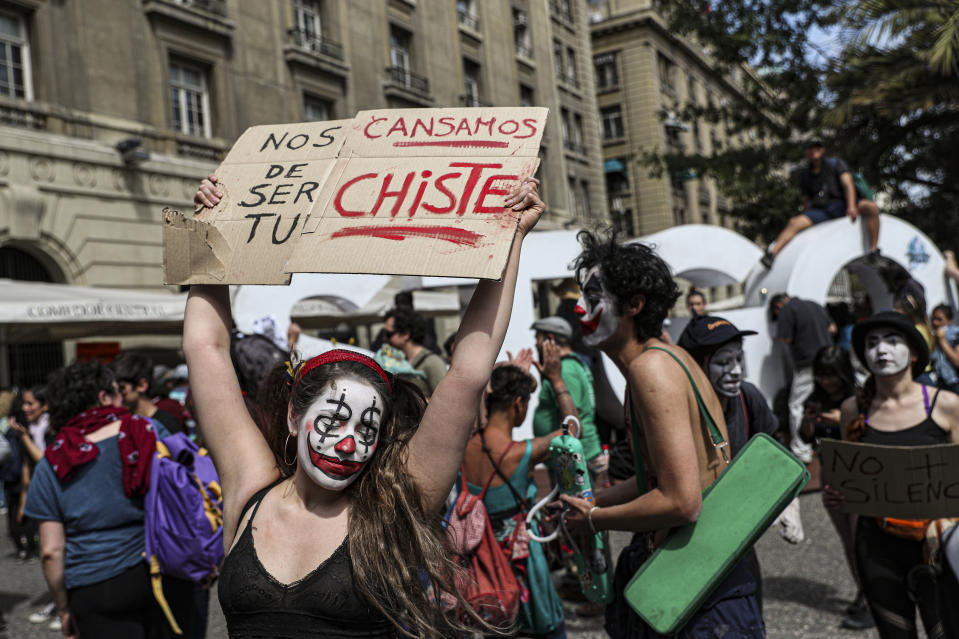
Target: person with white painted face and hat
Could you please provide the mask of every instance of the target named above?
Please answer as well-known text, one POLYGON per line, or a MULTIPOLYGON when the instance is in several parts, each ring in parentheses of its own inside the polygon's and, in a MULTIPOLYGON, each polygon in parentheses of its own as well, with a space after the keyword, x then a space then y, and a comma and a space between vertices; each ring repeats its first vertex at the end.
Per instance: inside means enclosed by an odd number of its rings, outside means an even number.
MULTIPOLYGON (((871 373, 859 395, 844 401, 841 410, 844 440, 890 446, 923 446, 959 443, 959 395, 918 384, 914 380, 927 366, 929 355, 927 343, 908 317, 896 312, 886 311, 874 315, 854 328, 852 338, 854 351, 871 373)), ((939 620, 921 598, 915 603, 907 586, 908 576, 913 568, 924 563, 923 547, 929 521, 863 517, 858 518, 855 542, 856 561, 865 594, 881 639, 911 639, 917 636, 915 613, 917 605, 928 637, 945 636, 935 630, 939 620)), ((823 502, 829 508, 840 508, 843 502, 842 495, 828 486, 823 487, 823 502)))

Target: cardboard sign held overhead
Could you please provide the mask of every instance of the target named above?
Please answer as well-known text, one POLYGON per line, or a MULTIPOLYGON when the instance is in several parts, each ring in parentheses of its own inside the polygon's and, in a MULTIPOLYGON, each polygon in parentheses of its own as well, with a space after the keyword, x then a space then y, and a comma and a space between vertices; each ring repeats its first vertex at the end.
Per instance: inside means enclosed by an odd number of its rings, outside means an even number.
POLYGON ((165 283, 284 284, 293 272, 368 273, 455 276, 497 279, 502 275, 519 217, 502 206, 506 195, 524 177, 534 175, 547 112, 545 108, 394 109, 362 112, 353 120, 250 127, 241 137, 216 172, 224 197, 216 207, 193 217, 168 212, 164 229, 165 283))
POLYGON ((867 516, 912 519, 928 519, 959 516, 959 445, 909 447, 881 446, 829 440, 823 440, 821 452, 823 481, 846 497, 843 511, 867 516))

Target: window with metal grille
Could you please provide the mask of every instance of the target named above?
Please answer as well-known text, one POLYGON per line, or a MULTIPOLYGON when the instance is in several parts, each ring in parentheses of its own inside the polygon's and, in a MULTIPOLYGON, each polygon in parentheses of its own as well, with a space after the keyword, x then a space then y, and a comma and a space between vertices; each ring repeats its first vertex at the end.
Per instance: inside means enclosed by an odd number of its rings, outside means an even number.
POLYGON ((614 88, 619 86, 618 64, 617 63, 618 54, 614 52, 595 56, 594 59, 594 64, 596 72, 596 80, 597 88, 601 90, 614 88))
POLYGON ((0 94, 15 98, 32 99, 32 94, 30 78, 30 58, 29 43, 27 39, 25 21, 22 17, 12 14, 0 13, 0 94))
POLYGON ((480 68, 478 64, 468 59, 463 59, 463 66, 464 96, 464 104, 468 107, 477 107, 481 105, 480 96, 480 83, 479 79, 480 73, 480 68))
POLYGON ((170 82, 173 125, 175 130, 185 134, 206 137, 210 137, 209 99, 207 83, 206 71, 201 67, 177 61, 170 61, 170 82))

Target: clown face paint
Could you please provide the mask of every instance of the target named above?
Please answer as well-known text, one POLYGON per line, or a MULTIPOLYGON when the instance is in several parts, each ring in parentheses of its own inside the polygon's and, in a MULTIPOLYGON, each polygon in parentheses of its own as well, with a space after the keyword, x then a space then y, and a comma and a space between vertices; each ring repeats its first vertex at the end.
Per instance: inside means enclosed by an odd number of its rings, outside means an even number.
POLYGON ((874 374, 878 376, 891 376, 901 373, 911 366, 912 354, 908 343, 904 335, 895 329, 884 327, 879 327, 866 334, 864 352, 867 368, 874 374))
POLYGON ((376 450, 381 422, 383 402, 381 395, 368 383, 351 379, 342 379, 332 383, 320 394, 300 420, 297 447, 299 464, 319 486, 332 490, 342 490, 352 483, 359 475, 365 464, 376 450))
POLYGON ((615 302, 603 284, 599 266, 595 266, 586 272, 582 286, 582 296, 578 302, 575 311, 579 318, 584 344, 595 348, 610 338, 616 329, 620 316, 616 311, 615 302))
POLYGON ((708 366, 708 377, 716 392, 725 397, 736 397, 740 392, 742 382, 744 355, 741 342, 733 341, 722 346, 715 351, 709 359, 708 366))

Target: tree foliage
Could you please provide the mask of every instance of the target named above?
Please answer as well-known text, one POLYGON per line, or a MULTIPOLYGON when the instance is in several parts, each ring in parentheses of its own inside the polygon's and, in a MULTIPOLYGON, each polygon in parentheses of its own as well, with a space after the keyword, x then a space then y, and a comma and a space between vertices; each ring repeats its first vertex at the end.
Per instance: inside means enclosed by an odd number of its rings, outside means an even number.
POLYGON ((758 241, 769 241, 798 209, 800 197, 791 174, 802 162, 802 139, 813 133, 824 135, 829 152, 844 158, 887 196, 884 212, 900 215, 921 227, 944 249, 959 239, 959 149, 954 142, 959 124, 959 0, 726 0, 709 3, 698 0, 670 0, 659 5, 673 30, 701 44, 725 74, 748 62, 750 71, 741 76, 740 94, 723 104, 687 105, 676 116, 689 123, 697 119, 719 125, 743 141, 706 155, 647 150, 641 161, 651 172, 712 177, 731 200, 730 212, 740 230, 758 241), (844 46, 822 49, 817 43, 817 34, 839 33, 844 46))

